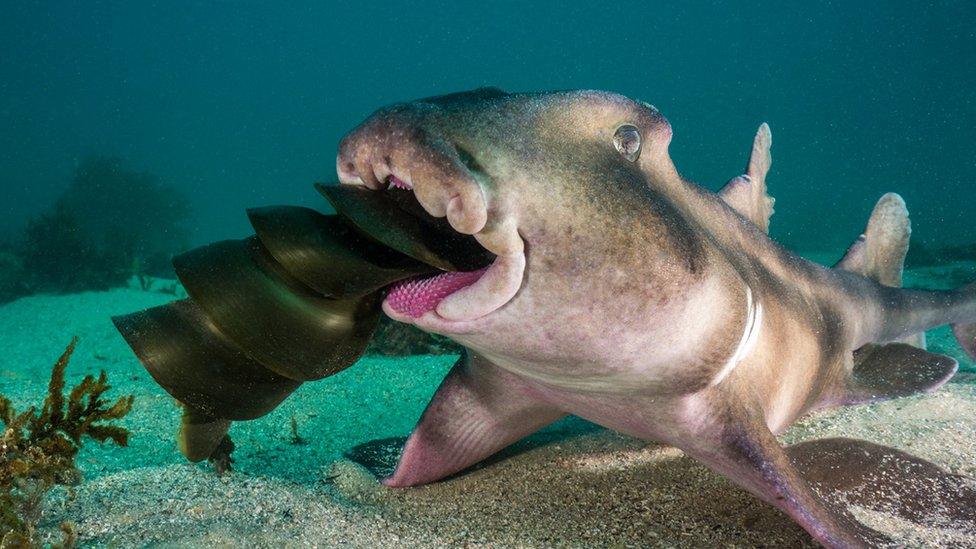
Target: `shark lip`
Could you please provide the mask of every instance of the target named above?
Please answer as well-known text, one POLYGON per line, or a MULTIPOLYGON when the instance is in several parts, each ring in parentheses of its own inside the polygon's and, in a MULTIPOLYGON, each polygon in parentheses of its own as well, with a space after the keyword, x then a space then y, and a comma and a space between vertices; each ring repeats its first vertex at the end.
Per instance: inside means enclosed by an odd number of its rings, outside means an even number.
MULTIPOLYGON (((497 238, 492 238, 487 231, 482 230, 472 235, 482 249, 494 257, 486 267, 450 270, 443 269, 439 273, 417 276, 390 284, 382 308, 392 319, 446 332, 454 331, 447 326, 476 320, 496 311, 510 301, 521 287, 525 268, 525 257, 520 245, 514 252, 495 245, 497 238)), ((375 192, 389 192, 402 198, 406 192, 415 191, 414 183, 390 173, 381 186, 365 186, 375 192)), ((444 217, 437 208, 424 203, 416 193, 410 192, 418 199, 412 202, 421 206, 411 208, 409 203, 403 204, 403 208, 416 217, 444 217)), ((467 238, 450 220, 450 203, 445 210, 450 226, 461 238, 467 238)), ((344 185, 363 185, 357 181, 351 182, 343 181, 344 185)), ((472 260, 470 266, 478 265, 472 260)))
POLYGON ((525 266, 524 254, 515 256, 498 256, 490 266, 474 271, 448 272, 425 277, 421 276, 392 284, 382 306, 392 319, 423 325, 435 319, 442 324, 453 322, 465 322, 478 320, 500 309, 512 299, 521 287, 525 266))

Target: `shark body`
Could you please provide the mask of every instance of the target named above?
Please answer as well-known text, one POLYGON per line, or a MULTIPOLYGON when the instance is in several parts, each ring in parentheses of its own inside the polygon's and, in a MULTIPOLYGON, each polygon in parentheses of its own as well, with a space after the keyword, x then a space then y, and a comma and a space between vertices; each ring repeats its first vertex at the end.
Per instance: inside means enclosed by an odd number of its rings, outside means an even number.
POLYGON ((936 390, 956 372, 956 360, 924 351, 920 333, 950 323, 965 351, 976 356, 976 286, 945 292, 899 289, 910 228, 904 202, 893 193, 881 198, 864 233, 832 270, 802 259, 771 240, 767 233, 773 203, 766 192, 771 136, 766 124, 757 132, 747 171, 714 194, 680 176, 668 153, 673 128, 655 107, 610 93, 587 91, 510 95, 492 88, 399 104, 379 111, 343 139, 336 163, 341 183, 384 192, 390 187, 411 190, 428 215, 445 218, 457 232, 473 236, 496 260, 480 272, 426 276, 393 284, 382 306, 391 318, 451 337, 467 349, 435 394, 405 446, 399 464, 385 485, 403 487, 433 482, 459 472, 569 413, 639 438, 671 444, 788 514, 825 547, 881 546, 891 541, 815 493, 796 464, 820 450, 782 448, 775 435, 812 410, 936 390))

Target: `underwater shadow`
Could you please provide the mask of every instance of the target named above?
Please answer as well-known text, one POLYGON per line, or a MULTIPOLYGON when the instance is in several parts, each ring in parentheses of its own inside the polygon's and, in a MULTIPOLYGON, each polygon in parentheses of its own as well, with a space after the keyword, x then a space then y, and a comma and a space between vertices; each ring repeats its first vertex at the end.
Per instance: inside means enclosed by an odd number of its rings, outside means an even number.
MULTIPOLYGON (((377 506, 383 512, 390 512, 405 530, 439 524, 438 531, 452 540, 477 530, 477 539, 501 545, 553 545, 573 540, 580 543, 688 547, 719 546, 816 547, 809 535, 783 513, 767 505, 675 449, 643 442, 579 421, 526 440, 481 465, 446 480, 418 488, 389 490, 377 506)), ((832 438, 803 442, 788 449, 802 475, 840 512, 856 515, 870 527, 903 537, 936 535, 964 543, 976 541, 976 481, 951 474, 936 465, 895 449, 852 439, 832 438), (909 523, 918 529, 915 534, 900 531, 909 523)), ((356 447, 346 455, 381 478, 391 473, 403 438, 377 440, 356 447)), ((898 542, 918 542, 915 538, 898 542)))
MULTIPOLYGON (((466 474, 473 470, 486 467, 541 447, 583 435, 600 431, 604 428, 578 418, 568 417, 544 429, 517 442, 479 463, 445 479, 449 480, 466 474)), ((378 478, 385 478, 394 472, 407 437, 390 437, 370 441, 357 445, 344 452, 344 457, 362 466, 378 478)))
POLYGON ((976 479, 953 474, 928 461, 899 450, 862 440, 838 437, 801 442, 788 448, 788 453, 804 479, 836 505, 855 505, 899 518, 912 523, 934 526, 954 522, 958 528, 976 534, 976 479))
MULTIPOLYGON (((569 542, 587 545, 666 546, 693 547, 735 545, 777 547, 815 547, 808 535, 781 512, 764 504, 675 449, 634 439, 573 418, 517 443, 484 462, 447 479, 417 488, 385 489, 383 498, 369 502, 370 508, 387 514, 403 532, 422 531, 436 523, 436 535, 459 545, 472 541, 508 546, 553 546, 569 542)), ((405 437, 375 440, 352 448, 345 455, 380 479, 392 473, 405 437)))

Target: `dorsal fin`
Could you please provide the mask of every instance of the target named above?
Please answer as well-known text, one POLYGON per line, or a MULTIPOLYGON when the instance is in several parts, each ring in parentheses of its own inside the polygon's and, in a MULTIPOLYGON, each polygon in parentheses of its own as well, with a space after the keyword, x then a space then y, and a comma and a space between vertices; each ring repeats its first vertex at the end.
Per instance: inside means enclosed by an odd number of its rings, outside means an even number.
POLYGON ((772 138, 768 124, 763 123, 759 128, 755 137, 746 173, 730 180, 720 191, 719 195, 727 204, 767 233, 771 216, 774 212, 773 207, 775 200, 767 194, 766 176, 770 168, 772 160, 770 151, 772 138))
MULTIPOLYGON (((911 229, 908 210, 902 197, 895 193, 887 193, 879 199, 873 210, 864 233, 858 237, 834 268, 863 275, 885 286, 902 287, 904 262, 908 251, 911 229)), ((926 345, 924 332, 907 337, 902 341, 924 349, 926 345)))
POLYGON ((835 264, 833 268, 861 274, 865 274, 866 252, 865 248, 866 244, 866 235, 862 233, 849 247, 842 258, 835 264))

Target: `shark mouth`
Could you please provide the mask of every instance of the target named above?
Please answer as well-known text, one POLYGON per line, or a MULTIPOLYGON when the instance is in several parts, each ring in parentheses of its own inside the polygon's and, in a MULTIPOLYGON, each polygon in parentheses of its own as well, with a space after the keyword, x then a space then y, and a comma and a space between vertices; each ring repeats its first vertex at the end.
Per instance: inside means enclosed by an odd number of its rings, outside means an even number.
POLYGON ((440 303, 446 298, 477 283, 487 271, 488 267, 476 271, 458 272, 450 272, 428 277, 418 277, 393 284, 389 290, 385 302, 391 310, 398 314, 413 318, 418 318, 431 311, 435 311, 440 303))
MULTIPOLYGON (((491 246, 497 241, 481 233, 465 234, 458 230, 457 196, 447 200, 446 206, 431 205, 429 196, 422 193, 418 197, 411 182, 390 174, 382 187, 376 188, 360 183, 346 183, 336 186, 318 186, 319 191, 326 196, 341 216, 358 230, 387 247, 430 267, 429 271, 396 281, 388 286, 382 309, 393 319, 433 328, 450 323, 476 320, 500 308, 513 298, 521 286, 526 260, 520 246, 516 253, 506 253, 505 247, 491 246), (494 253, 490 247, 495 247, 500 253, 494 253)), ((468 208, 484 207, 483 198, 481 204, 467 204, 468 208)))

